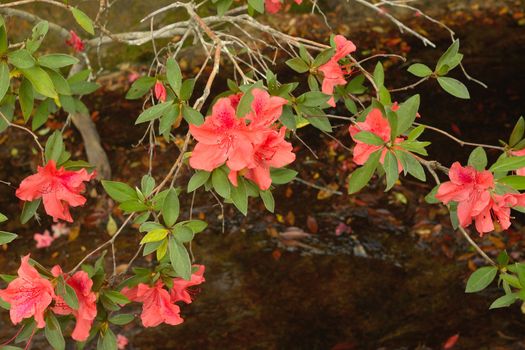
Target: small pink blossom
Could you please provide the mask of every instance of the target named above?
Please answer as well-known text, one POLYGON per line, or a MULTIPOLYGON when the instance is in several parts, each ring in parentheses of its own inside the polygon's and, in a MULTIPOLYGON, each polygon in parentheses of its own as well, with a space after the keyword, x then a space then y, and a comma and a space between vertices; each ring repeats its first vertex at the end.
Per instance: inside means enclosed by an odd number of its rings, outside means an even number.
POLYGON ((62 222, 58 222, 58 223, 52 225, 51 228, 51 229, 53 233, 53 238, 56 239, 62 236, 66 236, 70 234, 70 229, 67 225, 62 222))
POLYGON ((74 49, 74 51, 78 52, 82 52, 85 48, 85 46, 83 42, 79 36, 77 35, 75 31, 71 30, 70 33, 70 37, 67 41, 66 39, 66 44, 74 49))
POLYGON ((43 198, 43 202, 46 213, 52 217, 56 221, 60 219, 70 222, 73 222, 69 209, 70 206, 74 207, 84 205, 87 199, 80 194, 85 190, 84 181, 89 181, 96 176, 95 172, 88 174, 86 170, 82 169, 77 171, 68 171, 61 167, 57 170, 55 162, 51 159, 45 167, 38 167, 37 174, 32 175, 23 180, 16 192, 16 196, 20 199, 26 201, 32 201, 39 198, 43 198))
POLYGON ((204 274, 205 270, 205 265, 193 265, 199 269, 191 275, 191 279, 188 281, 181 278, 175 278, 173 281, 173 287, 170 291, 171 301, 174 302, 182 301, 188 304, 192 303, 192 299, 190 293, 188 292, 188 288, 194 286, 199 285, 205 282, 204 274))
POLYGON ((137 302, 142 302, 143 304, 141 316, 142 323, 144 327, 155 327, 163 323, 174 325, 178 325, 184 322, 180 315, 180 308, 172 302, 169 292, 163 288, 163 283, 159 279, 153 287, 142 283, 132 289, 125 288, 121 291, 129 300, 137 302))
POLYGON ((122 350, 126 349, 127 346, 129 342, 128 338, 121 334, 118 334, 117 337, 117 346, 118 350, 122 350))
POLYGON ((157 81, 155 84, 154 89, 155 96, 159 101, 164 102, 166 101, 166 93, 167 95, 166 89, 162 82, 161 81, 157 81))
POLYGON ((45 328, 45 320, 44 313, 55 297, 54 289, 50 281, 40 276, 37 270, 29 264, 29 254, 22 258, 20 267, 18 270, 18 277, 9 283, 8 287, 4 290, 0 290, 0 298, 10 304, 10 316, 12 323, 16 325, 24 319, 34 317, 38 328, 45 328))
POLYGON ((82 271, 77 272, 68 278, 68 275, 63 273, 61 268, 57 265, 52 268, 52 274, 56 277, 62 275, 66 281, 67 284, 73 288, 77 297, 79 306, 78 310, 73 309, 58 295, 55 296, 55 304, 53 308, 53 312, 59 315, 73 315, 76 319, 76 324, 72 334, 72 339, 79 341, 84 341, 88 338, 94 320, 97 314, 96 300, 97 300, 96 294, 92 291, 93 283, 86 272, 82 271))
MULTIPOLYGON (((265 7, 267 12, 271 14, 275 14, 276 13, 281 9, 282 5, 282 0, 265 0, 265 7)), ((302 0, 293 0, 296 2, 294 3, 301 4, 302 2, 302 0)))
MULTIPOLYGON (((349 131, 352 138, 356 144, 353 151, 353 160, 356 164, 361 165, 365 164, 371 154, 379 150, 382 150, 380 162, 383 163, 387 152, 391 150, 383 145, 370 145, 354 138, 356 134, 362 131, 367 131, 374 134, 383 140, 385 144, 389 142, 391 137, 391 128, 388 120, 384 117, 379 109, 376 108, 371 110, 364 121, 355 123, 349 127, 349 131)), ((396 138, 392 149, 400 149, 400 146, 395 146, 404 140, 401 138, 396 138)), ((398 170, 400 173, 403 169, 401 163, 398 162, 398 170)))
POLYGON ((37 233, 34 234, 34 239, 36 242, 36 247, 37 249, 46 248, 50 246, 55 239, 52 235, 51 237, 49 230, 45 230, 43 234, 37 233))
POLYGON ((129 83, 133 83, 135 81, 140 78, 140 74, 139 74, 136 72, 131 72, 128 76, 128 81, 129 83))
MULTIPOLYGON (((326 63, 319 67, 319 71, 323 73, 322 92, 328 95, 333 95, 334 88, 337 86, 346 84, 345 71, 337 62, 356 50, 356 46, 342 35, 337 35, 334 39, 336 47, 336 50, 333 57, 326 63)), ((333 107, 335 107, 335 101, 332 96, 327 103, 333 107)))

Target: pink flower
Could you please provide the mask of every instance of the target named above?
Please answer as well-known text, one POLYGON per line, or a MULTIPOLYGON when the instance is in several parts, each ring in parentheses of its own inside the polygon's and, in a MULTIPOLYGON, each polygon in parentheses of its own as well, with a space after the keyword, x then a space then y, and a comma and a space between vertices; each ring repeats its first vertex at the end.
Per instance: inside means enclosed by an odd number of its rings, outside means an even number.
POLYGON ((182 301, 189 305, 192 301, 191 296, 187 289, 192 286, 200 285, 205 282, 204 274, 205 270, 205 265, 194 265, 194 267, 198 267, 197 271, 191 275, 191 279, 188 281, 181 278, 175 278, 173 281, 173 287, 170 291, 171 301, 174 302, 182 301))
POLYGON ((128 338, 121 334, 118 334, 117 337, 117 344, 118 350, 124 350, 127 346, 129 342, 128 338))
POLYGON ((72 334, 72 339, 79 341, 84 341, 88 338, 94 320, 97 314, 96 302, 97 298, 95 294, 92 290, 93 282, 89 277, 87 273, 83 271, 78 271, 70 277, 63 273, 61 268, 57 265, 52 268, 52 274, 56 277, 62 275, 66 281, 67 284, 73 288, 77 297, 79 305, 78 310, 75 310, 68 306, 64 300, 58 295, 55 296, 55 305, 52 310, 55 313, 59 315, 73 315, 76 319, 76 324, 72 334))
POLYGON ((155 96, 159 101, 164 102, 166 101, 166 89, 161 81, 157 81, 155 84, 154 89, 155 96))
MULTIPOLYGON (((275 14, 276 13, 280 10, 282 5, 281 0, 265 0, 265 7, 267 12, 271 14, 275 14)), ((302 2, 302 0, 294 0, 297 4, 301 4, 302 2)))
POLYGON ((76 33, 75 31, 71 30, 70 33, 70 37, 67 41, 66 39, 66 44, 74 49, 74 51, 79 52, 83 51, 85 48, 85 46, 83 42, 80 38, 76 33))
MULTIPOLYGON (((243 171, 245 177, 255 182, 261 190, 266 190, 270 187, 272 182, 270 174, 270 168, 278 168, 283 167, 291 163, 295 160, 295 155, 292 151, 292 145, 284 139, 286 128, 282 127, 279 132, 270 129, 264 132, 264 138, 258 143, 254 145, 254 164, 243 171)), ((237 183, 237 172, 233 171, 229 175, 230 180, 236 187, 237 183)))
MULTIPOLYGON (((356 124, 349 127, 349 131, 352 138, 356 143, 353 152, 353 160, 356 164, 361 165, 365 164, 371 154, 381 149, 382 151, 380 162, 383 164, 388 148, 383 145, 370 145, 354 138, 356 134, 362 131, 367 131, 374 134, 383 140, 385 144, 389 142, 391 137, 391 128, 388 120, 384 118, 380 110, 376 108, 371 110, 364 122, 357 122, 356 124)), ((392 148, 397 149, 401 148, 395 145, 404 140, 401 138, 396 138, 392 148)), ((400 173, 403 169, 401 163, 398 162, 398 169, 400 173)))
MULTIPOLYGON (((336 49, 334 56, 326 63, 321 66, 317 69, 323 73, 322 92, 328 95, 333 95, 333 93, 335 86, 346 85, 345 72, 338 62, 340 60, 356 50, 356 46, 342 35, 338 35, 334 38, 336 49)), ((333 96, 327 103, 333 107, 335 107, 335 101, 333 96)))
POLYGON ((45 248, 51 246, 51 245, 55 238, 51 236, 49 231, 45 229, 44 234, 36 233, 34 235, 34 240, 37 242, 36 247, 38 249, 45 248))
POLYGON ((70 228, 66 226, 67 225, 61 222, 59 222, 57 223, 52 225, 51 228, 51 229, 53 233, 53 238, 56 239, 62 236, 66 236, 69 235, 70 231, 70 228))
POLYGON ((120 292, 132 301, 141 302, 143 303, 141 317, 142 323, 144 327, 155 327, 163 323, 174 325, 182 324, 183 320, 180 316, 180 307, 172 303, 169 292, 163 288, 163 283, 159 279, 153 287, 140 283, 138 286, 131 289, 125 288, 120 292))
POLYGON ((288 102, 286 99, 276 96, 270 96, 269 93, 261 89, 256 88, 252 90, 253 98, 251 105, 251 110, 245 118, 250 121, 249 128, 255 131, 259 131, 258 129, 270 126, 279 119, 282 114, 283 108, 288 102))
POLYGON ((0 298, 10 304, 10 316, 12 323, 16 325, 24 319, 29 318, 34 316, 38 328, 45 327, 44 313, 55 297, 55 294, 51 282, 41 276, 36 269, 29 264, 29 254, 22 258, 20 267, 18 270, 18 278, 11 281, 6 289, 0 291, 0 298))
POLYGON ((58 170, 54 161, 51 159, 45 167, 38 167, 37 174, 32 175, 23 180, 16 192, 16 196, 20 199, 26 201, 32 201, 39 198, 43 198, 43 202, 46 213, 53 217, 54 221, 61 219, 69 222, 73 222, 68 206, 81 206, 86 202, 86 198, 79 194, 85 190, 84 181, 89 181, 96 176, 95 172, 88 174, 86 170, 82 169, 77 171, 68 171, 61 167, 58 170))
MULTIPOLYGON (((515 156, 525 156, 525 148, 517 151, 512 151, 511 154, 515 156)), ((516 174, 521 176, 525 176, 525 168, 521 168, 516 170, 516 174)))
POLYGON ((128 81, 129 83, 133 83, 135 81, 140 78, 140 75, 136 72, 131 72, 128 76, 128 81))
POLYGON ((195 169, 199 169, 208 171, 212 171, 226 162, 229 168, 233 170, 239 170, 245 167, 246 164, 252 163, 253 146, 247 136, 247 131, 244 119, 237 117, 230 98, 220 98, 213 107, 211 116, 207 117, 202 125, 198 126, 194 125, 190 125, 190 131, 193 136, 198 142, 193 151, 190 160, 190 166, 195 169))

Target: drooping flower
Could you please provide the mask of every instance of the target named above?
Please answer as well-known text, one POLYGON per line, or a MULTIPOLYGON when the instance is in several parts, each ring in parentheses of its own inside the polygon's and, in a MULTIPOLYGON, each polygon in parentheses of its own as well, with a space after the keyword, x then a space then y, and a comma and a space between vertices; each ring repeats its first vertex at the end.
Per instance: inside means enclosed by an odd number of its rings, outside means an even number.
POLYGON ((55 297, 55 294, 51 282, 41 276, 36 269, 29 264, 29 255, 25 255, 21 260, 21 264, 18 270, 18 277, 9 283, 8 287, 4 290, 0 290, 0 298, 10 304, 10 316, 12 323, 16 325, 24 319, 34 317, 38 328, 44 328, 45 324, 44 313, 55 297))
MULTIPOLYGON (((282 5, 282 0, 265 0, 265 8, 267 13, 274 14, 276 13, 281 9, 282 5)), ((301 4, 302 2, 302 0, 293 0, 296 2, 294 3, 301 4)))
POLYGON ((128 338, 121 334, 118 334, 117 337, 117 346, 118 350, 122 350, 126 349, 127 346, 129 342, 128 338))
POLYGON ((20 199, 26 201, 32 201, 39 198, 43 198, 43 202, 46 213, 53 217, 54 221, 61 219, 69 222, 73 222, 69 209, 70 206, 74 207, 84 205, 87 199, 80 194, 85 190, 84 181, 89 181, 96 176, 95 172, 88 174, 86 170, 82 169, 77 171, 68 171, 61 167, 58 170, 54 161, 51 159, 45 167, 38 167, 37 173, 28 177, 22 181, 16 192, 16 196, 20 199))
POLYGON ((154 89, 155 96, 159 101, 164 102, 166 101, 166 93, 167 95, 166 89, 162 82, 157 80, 155 84, 154 89))
POLYGON ((56 239, 62 236, 66 236, 69 235, 71 230, 70 229, 67 225, 62 222, 58 222, 58 223, 52 225, 51 228, 51 229, 53 233, 53 238, 56 239))
POLYGON ((57 265, 52 268, 52 274, 56 277, 63 275, 66 282, 74 290, 78 300, 78 310, 73 309, 58 295, 55 296, 55 304, 53 308, 53 312, 59 315, 73 315, 76 319, 75 327, 72 333, 72 339, 79 341, 84 341, 88 338, 94 320, 97 314, 96 300, 97 300, 96 294, 92 290, 93 282, 85 271, 78 271, 70 277, 63 273, 61 268, 57 265))
POLYGON ((193 151, 190 160, 190 166, 195 169, 199 169, 208 171, 212 171, 226 162, 230 169, 239 170, 245 167, 246 164, 252 163, 253 146, 247 136, 247 132, 245 122, 243 118, 237 118, 230 98, 222 98, 217 101, 213 107, 211 116, 207 117, 202 125, 198 126, 194 125, 190 125, 190 131, 193 136, 198 142, 193 151))
POLYGON ((70 37, 67 41, 66 39, 66 44, 74 49, 74 51, 78 52, 82 52, 85 48, 85 46, 83 42, 79 36, 77 35, 75 31, 71 30, 70 31, 70 37))
MULTIPOLYGON (((254 144, 254 165, 243 170, 244 176, 257 184, 261 190, 266 190, 271 186, 272 180, 270 174, 270 168, 280 168, 292 163, 295 159, 295 155, 292 151, 292 145, 284 139, 286 128, 282 127, 279 132, 272 130, 268 130, 264 132, 264 136, 259 143, 254 144)), ((237 186, 237 171, 230 171, 229 178, 233 185, 237 186)))
POLYGON ((141 316, 142 323, 144 327, 155 327, 163 323, 174 325, 182 324, 183 320, 180 315, 180 308, 171 301, 171 297, 168 291, 163 288, 163 283, 159 279, 154 286, 149 286, 143 283, 133 288, 125 288, 121 291, 129 300, 137 302, 142 302, 143 304, 141 316))
MULTIPOLYGON (((380 162, 383 164, 386 153, 390 150, 384 145, 371 145, 363 142, 355 138, 356 134, 362 131, 365 131, 373 133, 385 142, 385 144, 389 142, 391 137, 391 128, 388 120, 384 117, 379 109, 376 108, 371 110, 364 121, 355 123, 349 127, 349 131, 352 138, 356 144, 353 151, 353 160, 357 165, 364 165, 372 153, 382 149, 381 153, 380 162)), ((396 144, 403 142, 403 138, 396 138, 394 144, 391 148, 396 149, 400 148, 396 144)), ((400 173, 403 169, 401 163, 398 162, 398 170, 400 173)))
MULTIPOLYGON (((317 69, 323 73, 322 92, 328 95, 333 95, 334 88, 339 85, 346 85, 345 73, 346 74, 345 70, 339 65, 339 61, 356 50, 356 46, 342 35, 338 35, 333 38, 336 46, 336 51, 330 60, 317 69)), ((332 96, 327 103, 333 107, 335 107, 335 101, 332 96)))
POLYGON ((43 234, 37 233, 34 234, 34 239, 36 242, 36 248, 39 249, 49 247, 55 239, 52 235, 51 237, 49 230, 45 230, 43 234))
POLYGON ((199 285, 205 282, 204 274, 205 270, 205 265, 194 265, 194 267, 198 267, 197 271, 191 275, 191 279, 188 281, 181 278, 175 278, 173 281, 173 287, 170 291, 171 301, 174 302, 182 301, 189 305, 193 301, 189 292, 188 293, 188 288, 194 286, 199 285))

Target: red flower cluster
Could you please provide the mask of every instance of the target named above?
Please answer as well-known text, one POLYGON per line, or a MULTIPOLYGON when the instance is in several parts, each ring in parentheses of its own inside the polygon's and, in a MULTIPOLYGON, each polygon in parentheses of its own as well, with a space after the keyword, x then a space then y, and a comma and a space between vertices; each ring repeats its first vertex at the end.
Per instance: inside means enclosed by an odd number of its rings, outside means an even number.
POLYGON ((73 222, 69 209, 70 206, 74 207, 84 205, 87 199, 80 194, 85 190, 84 181, 89 181, 96 176, 95 172, 88 174, 86 170, 82 169, 77 171, 68 171, 61 167, 57 169, 55 161, 50 160, 45 167, 38 167, 37 174, 32 175, 23 180, 16 192, 16 196, 20 199, 26 201, 32 201, 42 197, 45 210, 47 214, 53 217, 54 221, 61 219, 69 222, 73 222))
MULTIPOLYGON (((282 0, 265 0, 265 8, 268 13, 273 14, 277 13, 281 9, 282 5, 282 0)), ((296 4, 301 4, 302 2, 302 0, 294 0, 296 4)))
POLYGON ((246 117, 238 118, 236 114, 236 109, 240 99, 240 95, 235 95, 219 99, 212 108, 212 113, 201 126, 190 125, 190 132, 198 142, 193 151, 190 160, 190 166, 196 169, 211 171, 225 164, 230 168, 229 178, 233 185, 237 186, 237 176, 240 174, 253 181, 264 191, 271 186, 270 168, 279 168, 292 163, 295 159, 291 144, 285 140, 285 126, 277 131, 273 124, 281 117, 283 105, 287 104, 287 100, 283 98, 269 95, 266 91, 259 89, 253 89, 253 101, 251 105, 251 110, 246 117))
POLYGON ((22 257, 21 265, 18 271, 18 277, 9 283, 8 287, 0 292, 0 298, 10 304, 10 316, 12 323, 16 325, 24 319, 34 317, 38 328, 44 328, 46 323, 43 316, 54 300, 54 304, 50 309, 57 315, 73 315, 76 319, 76 325, 72 335, 73 339, 79 341, 87 340, 93 321, 97 315, 96 296, 92 289, 93 282, 84 271, 77 272, 69 278, 64 274, 59 266, 53 267, 52 272, 55 277, 62 275, 67 279, 66 283, 72 287, 77 297, 79 304, 78 310, 72 310, 54 290, 53 284, 48 280, 42 277, 34 267, 29 264, 29 255, 22 257))
POLYGON ((196 273, 192 274, 191 279, 188 281, 176 277, 173 281, 173 288, 169 291, 165 289, 163 283, 160 279, 152 286, 142 283, 133 288, 124 288, 121 293, 132 301, 143 303, 141 318, 144 327, 155 327, 163 323, 174 325, 182 324, 183 320, 180 315, 180 309, 176 302, 182 301, 188 304, 193 302, 187 288, 206 282, 204 276, 205 267, 202 265, 195 265, 198 269, 196 273))
POLYGON ((77 35, 75 31, 71 30, 70 33, 70 37, 67 41, 66 39, 66 44, 71 47, 72 47, 75 52, 80 52, 84 51, 85 47, 85 46, 83 42, 79 36, 77 35))
POLYGON ((511 208, 518 206, 525 206, 525 194, 498 194, 494 192, 495 187, 494 176, 489 170, 478 171, 471 166, 462 167, 459 162, 455 162, 451 167, 449 173, 450 181, 441 184, 435 197, 445 204, 452 202, 458 202, 457 211, 460 226, 467 227, 474 221, 476 229, 481 236, 485 233, 490 232, 494 230, 494 219, 498 222, 502 229, 506 229, 510 227, 510 214, 511 208))

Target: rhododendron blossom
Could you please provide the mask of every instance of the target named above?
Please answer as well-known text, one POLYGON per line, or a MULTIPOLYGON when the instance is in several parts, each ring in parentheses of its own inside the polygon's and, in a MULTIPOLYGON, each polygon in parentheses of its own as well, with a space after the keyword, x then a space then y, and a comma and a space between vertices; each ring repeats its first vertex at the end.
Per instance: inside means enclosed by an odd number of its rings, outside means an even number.
POLYGON ((68 33, 70 33, 70 37, 67 41, 66 39, 66 44, 74 49, 74 51, 79 52, 80 52, 84 51, 85 47, 84 43, 83 42, 79 36, 77 35, 75 31, 72 30, 68 33))
MULTIPOLYGON (((338 35, 333 38, 336 46, 336 51, 329 61, 317 69, 323 73, 322 92, 328 95, 333 95, 334 87, 340 85, 345 85, 346 83, 345 75, 347 72, 339 65, 339 61, 356 50, 356 46, 342 35, 338 35)), ((335 107, 335 101, 333 96, 326 102, 333 107, 335 107)))
MULTIPOLYGON (((349 131, 352 138, 356 144, 353 151, 353 160, 356 164, 361 165, 365 164, 371 154, 379 150, 383 150, 381 152, 380 162, 383 163, 387 152, 390 151, 386 146, 390 141, 391 137, 391 128, 388 120, 384 117, 379 109, 376 108, 371 110, 364 121, 355 123, 349 127, 349 131), (355 138, 355 135, 363 131, 367 131, 373 133, 385 142, 385 145, 373 145, 367 144, 355 138)), ((394 144, 390 149, 402 149, 398 144, 403 141, 403 138, 396 138, 394 144)), ((398 170, 400 173, 403 169, 401 163, 398 161, 398 170)))
POLYGON ((70 206, 76 207, 85 204, 86 200, 80 193, 85 190, 84 181, 89 181, 96 176, 95 172, 90 174, 84 169, 76 171, 68 171, 61 167, 57 169, 54 161, 51 159, 45 167, 38 167, 37 174, 32 175, 23 180, 16 192, 16 196, 20 199, 26 201, 32 201, 42 197, 45 210, 47 214, 53 217, 54 221, 61 219, 69 222, 73 222, 69 209, 70 206))
MULTIPOLYGON (((282 0, 265 0, 265 8, 268 13, 273 14, 277 13, 281 8, 282 6, 282 0)), ((296 4, 301 4, 302 2, 302 0, 294 0, 296 4)))
POLYGON ((73 309, 58 295, 55 296, 55 306, 52 308, 53 312, 59 315, 73 315, 76 319, 76 324, 72 334, 72 339, 79 341, 84 341, 89 337, 89 333, 94 320, 97 314, 97 309, 96 302, 97 298, 95 294, 92 290, 93 282, 89 277, 87 273, 83 271, 79 271, 75 273, 70 277, 63 273, 61 268, 55 265, 52 269, 52 274, 57 277, 61 275, 63 276, 69 286, 74 290, 78 300, 78 310, 73 309))
POLYGON ((141 316, 142 323, 144 327, 155 327, 163 323, 171 325, 176 325, 181 324, 183 320, 180 315, 180 310, 179 306, 173 303, 169 292, 163 288, 163 283, 159 280, 152 286, 142 283, 132 289, 125 288, 120 292, 132 301, 144 303, 143 304, 141 316))
POLYGON ((24 319, 34 317, 38 328, 44 328, 46 324, 44 314, 46 310, 56 296, 52 285, 50 281, 40 276, 37 270, 29 264, 29 255, 25 255, 21 260, 21 264, 18 270, 18 277, 9 283, 8 287, 4 290, 0 290, 0 298, 10 304, 10 316, 12 323, 16 325, 24 319))
POLYGON ((51 237, 49 230, 45 230, 43 234, 37 233, 35 233, 33 237, 36 242, 36 248, 39 249, 49 247, 55 239, 52 235, 51 237))
POLYGON ((155 96, 159 101, 164 102, 166 101, 166 93, 167 95, 166 89, 162 82, 161 81, 157 81, 155 84, 154 89, 155 96))
POLYGON ((458 202, 457 213, 460 226, 467 227, 474 221, 476 229, 481 235, 494 230, 493 218, 499 222, 500 226, 504 229, 510 228, 510 208, 517 206, 523 206, 525 203, 525 194, 508 194, 500 195, 493 192, 495 185, 493 174, 489 170, 478 171, 472 166, 462 167, 459 162, 455 162, 451 167, 449 173, 450 181, 441 184, 435 197, 445 204, 452 202, 458 202))
POLYGON ((194 286, 199 285, 205 282, 204 274, 205 270, 205 265, 193 265, 199 269, 194 273, 193 272, 189 281, 181 278, 175 278, 173 281, 173 286, 170 292, 172 302, 182 301, 188 304, 192 303, 192 299, 190 293, 188 292, 188 288, 194 286))

